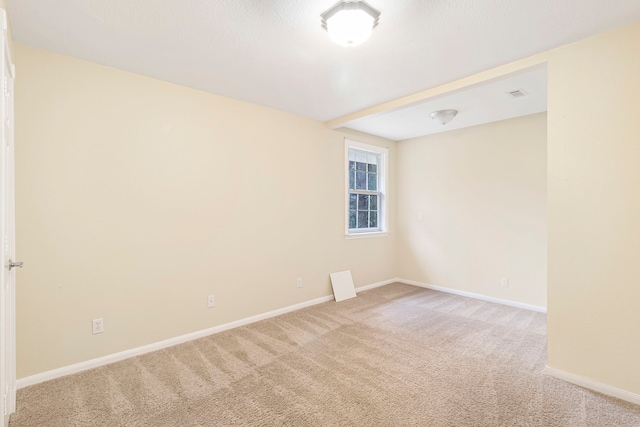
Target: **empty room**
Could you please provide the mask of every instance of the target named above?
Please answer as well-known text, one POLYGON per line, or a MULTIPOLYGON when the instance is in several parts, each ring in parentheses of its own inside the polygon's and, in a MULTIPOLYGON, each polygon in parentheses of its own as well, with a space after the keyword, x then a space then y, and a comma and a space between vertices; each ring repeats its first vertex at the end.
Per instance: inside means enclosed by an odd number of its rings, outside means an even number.
POLYGON ((325 0, 1 0, 3 96, 2 205, 3 276, 0 288, 0 385, 5 426, 640 426, 640 119, 640 3, 636 0, 507 1, 325 0))

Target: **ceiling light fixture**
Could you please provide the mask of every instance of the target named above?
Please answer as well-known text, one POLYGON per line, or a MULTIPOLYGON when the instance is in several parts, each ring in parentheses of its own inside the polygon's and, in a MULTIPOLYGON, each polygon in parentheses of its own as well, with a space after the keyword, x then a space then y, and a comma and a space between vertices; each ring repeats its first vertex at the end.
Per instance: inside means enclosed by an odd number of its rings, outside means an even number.
POLYGON ((321 14, 322 27, 326 30, 333 41, 338 44, 347 47, 353 47, 358 45, 367 40, 378 23, 379 17, 381 13, 363 1, 358 1, 342 0, 325 12, 321 14))
POLYGON ((446 110, 441 110, 430 113, 431 118, 436 120, 443 125, 445 125, 455 118, 459 111, 452 109, 444 109, 446 110))

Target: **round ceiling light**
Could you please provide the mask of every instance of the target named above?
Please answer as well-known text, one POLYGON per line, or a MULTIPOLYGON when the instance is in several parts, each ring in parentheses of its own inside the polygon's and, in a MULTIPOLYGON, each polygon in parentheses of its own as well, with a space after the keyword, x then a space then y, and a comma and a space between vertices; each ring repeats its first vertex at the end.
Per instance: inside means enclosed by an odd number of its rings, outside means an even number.
POLYGON ((455 118, 459 111, 452 109, 444 109, 446 110, 441 110, 430 113, 431 118, 439 122, 443 125, 445 125, 455 118))

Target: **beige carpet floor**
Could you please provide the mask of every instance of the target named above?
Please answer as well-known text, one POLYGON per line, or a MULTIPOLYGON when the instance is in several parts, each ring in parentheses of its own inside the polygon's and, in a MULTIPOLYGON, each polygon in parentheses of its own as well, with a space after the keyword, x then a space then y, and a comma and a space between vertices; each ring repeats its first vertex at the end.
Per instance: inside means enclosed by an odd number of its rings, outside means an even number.
POLYGON ((96 369, 22 389, 18 394, 18 409, 11 419, 10 427, 39 426, 54 427, 89 426, 529 426, 640 426, 640 407, 600 395, 544 375, 541 371, 546 363, 546 315, 400 284, 394 284, 361 293, 357 298, 338 303, 330 302, 96 369))

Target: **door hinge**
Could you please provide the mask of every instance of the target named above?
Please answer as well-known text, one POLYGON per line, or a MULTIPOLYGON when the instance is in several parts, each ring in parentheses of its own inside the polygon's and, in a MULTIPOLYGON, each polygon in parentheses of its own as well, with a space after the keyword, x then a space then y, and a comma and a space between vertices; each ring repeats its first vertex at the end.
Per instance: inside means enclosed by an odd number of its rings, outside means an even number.
POLYGON ((7 97, 9 96, 8 83, 8 77, 6 76, 4 77, 3 88, 4 96, 7 97))
POLYGON ((3 402, 4 414, 6 416, 8 411, 7 406, 7 394, 4 394, 3 398, 3 402))

